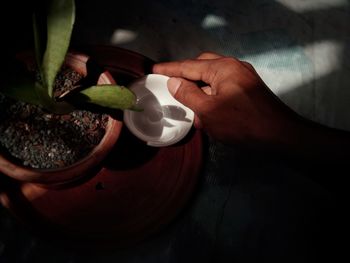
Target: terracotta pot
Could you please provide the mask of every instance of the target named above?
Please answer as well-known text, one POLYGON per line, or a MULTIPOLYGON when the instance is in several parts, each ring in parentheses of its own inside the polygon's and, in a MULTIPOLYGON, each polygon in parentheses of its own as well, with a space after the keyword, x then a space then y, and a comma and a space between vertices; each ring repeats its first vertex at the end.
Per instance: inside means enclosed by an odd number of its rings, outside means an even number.
MULTIPOLYGON (((120 134, 122 123, 110 117, 109 118, 104 136, 100 142, 86 157, 67 167, 54 169, 35 169, 22 166, 11 161, 0 152, 0 172, 15 179, 23 182, 27 182, 39 184, 45 187, 56 187, 68 184, 70 184, 87 175, 104 159, 114 146, 120 134)), ((87 68, 86 64, 89 58, 88 56, 80 53, 69 53, 66 58, 65 64, 84 76, 87 76, 87 68)), ((104 71, 98 78, 98 84, 112 84, 116 82, 108 71, 104 71)), ((33 61, 31 54, 24 53, 18 56, 21 60, 28 61, 33 61)))
MULTIPOLYGON (((47 238, 48 242, 76 250, 81 248, 84 253, 89 250, 103 254, 107 248, 114 252, 116 248, 123 248, 135 245, 162 230, 173 220, 178 216, 193 194, 202 168, 203 144, 201 131, 193 129, 184 140, 177 144, 165 147, 150 147, 131 134, 128 130, 123 128, 115 146, 98 168, 94 175, 78 182, 74 187, 65 187, 58 189, 44 188, 32 183, 23 183, 0 175, 0 203, 38 235, 47 238)), ((138 78, 150 73, 154 62, 150 59, 140 54, 120 48, 107 46, 92 46, 78 48, 95 59, 97 63, 110 72, 119 84, 127 86, 131 82, 138 78)), ((165 231, 165 237, 169 234, 165 231)))

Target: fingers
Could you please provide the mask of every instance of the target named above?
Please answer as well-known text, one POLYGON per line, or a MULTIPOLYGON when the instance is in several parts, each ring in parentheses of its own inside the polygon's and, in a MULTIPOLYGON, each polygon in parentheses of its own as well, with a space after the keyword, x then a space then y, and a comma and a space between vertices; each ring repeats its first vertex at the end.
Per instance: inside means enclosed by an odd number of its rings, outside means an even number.
POLYGON ((214 52, 204 52, 195 59, 172 62, 160 63, 153 66, 153 71, 154 73, 166 75, 171 77, 173 76, 180 77, 196 81, 200 80, 210 84, 211 76, 216 73, 210 70, 211 64, 211 60, 216 59, 224 57, 214 52))
POLYGON ((204 52, 200 54, 197 58, 198 59, 215 59, 222 58, 223 56, 213 52, 204 52))
POLYGON ((205 60, 211 60, 220 58, 224 57, 222 55, 212 52, 203 52, 195 59, 191 60, 187 60, 181 61, 156 64, 153 68, 153 73, 163 74, 169 76, 176 76, 185 78, 196 81, 200 80, 206 82, 210 81, 210 74, 208 74, 210 65, 210 61, 205 60))
MULTIPOLYGON (((165 75, 172 77, 179 77, 195 81, 201 81, 209 85, 213 88, 215 88, 218 80, 217 76, 223 76, 222 72, 221 72, 223 68, 231 67, 232 74, 236 74, 241 68, 245 68, 251 72, 257 74, 253 66, 247 62, 238 60, 239 59, 233 58, 225 57, 219 54, 212 52, 204 52, 195 59, 191 59, 180 61, 161 63, 154 65, 152 72, 165 75)), ((212 94, 216 94, 215 90, 211 90, 212 94)))
POLYGON ((169 91, 174 97, 177 100, 194 111, 202 111, 201 106, 203 105, 203 101, 207 100, 207 96, 205 92, 204 92, 199 88, 192 82, 181 78, 170 78, 167 83, 169 91))
MULTIPOLYGON (((203 110, 202 108, 206 99, 206 92, 199 88, 192 82, 188 81, 184 79, 176 78, 170 78, 168 81, 168 88, 170 92, 174 97, 176 99, 183 104, 193 110, 195 114, 194 121, 194 126, 199 129, 203 127, 200 119, 198 116, 203 110)), ((205 87, 208 88, 210 87, 205 87)))
POLYGON ((200 80, 206 83, 211 83, 211 79, 215 74, 212 69, 212 65, 210 60, 183 60, 185 61, 167 62, 154 65, 153 70, 154 73, 166 75, 172 77, 174 76, 196 81, 200 80))
POLYGON ((205 87, 201 87, 202 91, 208 95, 216 95, 216 93, 212 87, 208 86, 203 86, 205 87))

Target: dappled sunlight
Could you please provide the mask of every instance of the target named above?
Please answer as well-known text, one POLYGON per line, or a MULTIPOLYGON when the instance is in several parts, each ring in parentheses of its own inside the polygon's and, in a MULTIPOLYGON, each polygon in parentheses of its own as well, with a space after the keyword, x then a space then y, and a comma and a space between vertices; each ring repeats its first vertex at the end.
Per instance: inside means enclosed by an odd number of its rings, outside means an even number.
MULTIPOLYGON (((343 226, 336 202, 317 180, 322 177, 330 184, 337 184, 338 165, 326 164, 327 170, 317 163, 272 151, 265 151, 265 145, 257 143, 257 151, 238 145, 226 145, 195 129, 179 144, 172 147, 150 147, 140 140, 125 125, 116 145, 102 164, 81 180, 55 189, 9 180, 1 174, 0 187, 0 205, 11 210, 34 230, 43 230, 49 239, 29 235, 18 226, 9 224, 13 218, 3 217, 0 233, 0 262, 49 262, 53 259, 62 262, 165 262, 208 261, 213 262, 232 261, 259 262, 260 258, 267 261, 296 262, 319 258, 337 257, 339 251, 331 249, 339 244, 340 237, 328 238, 328 232, 340 233, 343 226), (69 242, 58 239, 67 232, 74 234, 87 234, 98 238, 94 245, 80 250, 77 246, 66 248, 69 242), (135 233, 153 231, 153 226, 165 231, 128 249, 117 247, 109 237, 119 239, 124 247, 135 233), (183 211, 173 211, 181 202, 186 203, 192 192, 194 195, 183 211), (107 240, 112 252, 99 251, 98 247, 108 246, 100 240, 107 240), (176 213, 178 218, 167 228, 166 220, 176 213)), ((210 51, 250 62, 273 93, 299 114, 319 123, 350 131, 350 0, 194 0, 125 1, 105 0, 81 0, 77 2, 77 17, 71 47, 82 47, 101 68, 108 70, 119 84, 129 87, 135 78, 151 72, 153 63, 194 58, 203 52, 210 51), (133 52, 141 54, 129 59, 133 52)), ((160 136, 163 128, 146 130, 144 126, 164 122, 164 128, 174 125, 171 121, 190 123, 182 109, 165 104, 158 107, 155 115, 144 110, 140 127, 154 137, 160 136)), ((7 37, 4 43, 12 49, 23 46, 32 32, 30 23, 28 30, 17 30, 22 23, 7 23, 12 25, 2 35, 7 37)), ((243 101, 238 93, 231 104, 225 101, 217 107, 229 105, 239 118, 244 117, 234 103, 243 101)), ((256 131, 263 131, 275 119, 270 110, 256 131)), ((15 19, 21 21, 26 10, 22 8, 7 9, 19 11, 15 19)), ((125 123, 122 111, 112 116, 125 123)), ((294 142, 288 130, 282 140, 294 142)), ((202 101, 208 105, 207 111, 212 109, 211 98, 202 101)), ((207 115, 216 121, 223 116, 207 115)), ((264 109, 256 102, 256 112, 264 109)), ((247 89, 248 96, 258 94, 247 89)), ((312 136, 318 137, 317 131, 312 130, 312 136)))
MULTIPOLYGON (((350 82, 347 72, 342 70, 342 65, 344 46, 342 42, 334 40, 325 40, 307 44, 303 48, 296 46, 281 48, 244 56, 242 59, 250 62, 267 85, 278 97, 294 110, 305 117, 327 124, 340 125, 348 122, 335 119, 335 114, 339 116, 344 115, 336 111, 333 105, 338 105, 345 104, 348 96, 339 96, 344 90, 342 83, 347 78, 350 82), (339 122, 335 124, 335 120, 339 122)), ((346 120, 345 116, 342 117, 346 120)))
POLYGON ((336 70, 341 70, 344 50, 344 43, 334 40, 324 40, 326 41, 321 41, 306 45, 304 48, 305 53, 311 57, 313 61, 315 70, 314 78, 319 78, 336 70))
POLYGON ((110 40, 110 43, 114 45, 124 44, 129 43, 133 41, 138 38, 138 33, 131 30, 123 29, 116 29, 113 33, 110 40))
POLYGON ((348 0, 325 0, 313 1, 311 0, 307 1, 303 0, 292 0, 294 1, 286 0, 274 0, 277 2, 281 4, 291 10, 298 12, 313 11, 323 9, 336 8, 340 8, 346 6, 350 5, 349 4, 348 0))
POLYGON ((205 16, 202 21, 202 27, 205 29, 209 29, 226 26, 227 25, 227 21, 223 17, 211 14, 209 14, 205 16))
POLYGON ((251 63, 256 69, 267 85, 278 95, 289 92, 297 87, 311 82, 315 79, 320 78, 340 69, 341 65, 343 50, 343 43, 336 41, 326 40, 308 44, 302 49, 299 47, 290 47, 282 48, 245 56, 241 58, 251 63))

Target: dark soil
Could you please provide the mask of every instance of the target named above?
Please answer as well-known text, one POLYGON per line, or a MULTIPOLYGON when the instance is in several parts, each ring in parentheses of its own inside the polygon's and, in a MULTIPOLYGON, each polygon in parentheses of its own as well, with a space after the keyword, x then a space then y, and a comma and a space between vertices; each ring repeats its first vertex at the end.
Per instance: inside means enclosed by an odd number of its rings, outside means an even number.
MULTIPOLYGON (((108 116, 103 114, 92 113, 88 111, 78 110, 66 115, 58 115, 49 113, 37 106, 17 101, 7 98, 0 94, 0 146, 6 150, 6 152, 19 161, 22 165, 34 168, 58 168, 70 165, 88 155, 95 146, 100 142, 104 135, 108 116)), ((57 77, 55 96, 57 96, 66 90, 71 88, 82 78, 79 74, 69 69, 63 69, 57 77)))

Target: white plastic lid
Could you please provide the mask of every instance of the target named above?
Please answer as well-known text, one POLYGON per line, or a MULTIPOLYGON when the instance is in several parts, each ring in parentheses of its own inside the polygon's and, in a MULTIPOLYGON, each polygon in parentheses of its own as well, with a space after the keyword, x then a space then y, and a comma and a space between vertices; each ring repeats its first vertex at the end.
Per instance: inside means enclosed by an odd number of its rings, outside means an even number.
POLYGON ((194 118, 194 114, 192 110, 175 100, 168 90, 167 83, 169 77, 158 74, 149 74, 133 82, 129 87, 136 95, 137 99, 136 106, 144 110, 140 112, 128 110, 124 110, 124 122, 128 128, 135 136, 144 141, 151 146, 159 147, 168 146, 176 143, 183 139, 190 130, 192 126, 194 118))

